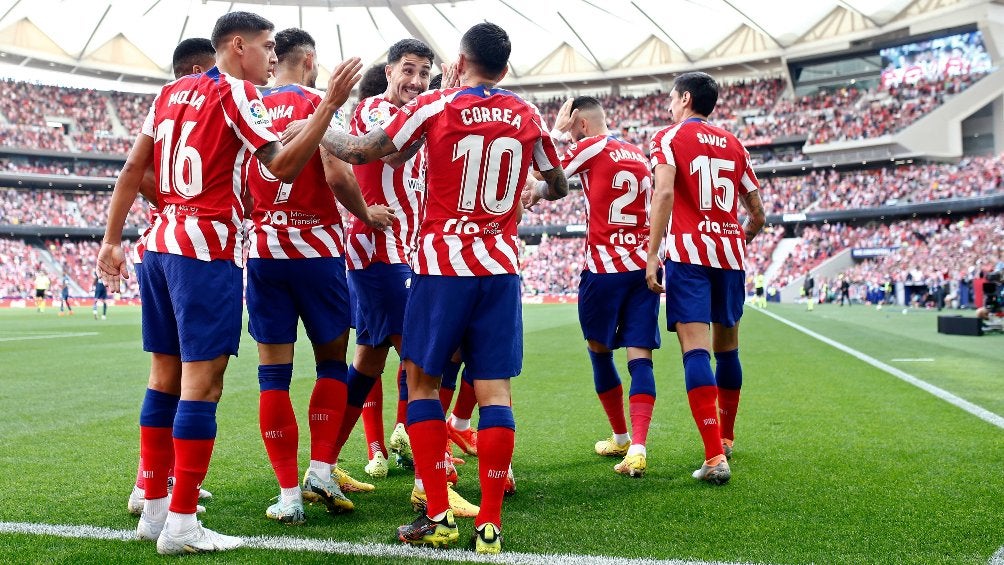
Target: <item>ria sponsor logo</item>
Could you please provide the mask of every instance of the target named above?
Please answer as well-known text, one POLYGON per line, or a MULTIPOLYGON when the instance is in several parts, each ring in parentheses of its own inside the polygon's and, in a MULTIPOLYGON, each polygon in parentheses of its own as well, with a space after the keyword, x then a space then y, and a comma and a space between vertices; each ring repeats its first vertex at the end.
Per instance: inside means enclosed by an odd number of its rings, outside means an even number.
POLYGON ((707 216, 704 216, 704 220, 698 223, 698 230, 703 233, 710 233, 720 235, 738 235, 741 230, 737 224, 726 222, 725 224, 710 220, 707 216))
POLYGON ((640 238, 635 234, 629 232, 625 234, 623 229, 619 229, 618 232, 610 235, 610 245, 638 245, 640 242, 640 238))
POLYGON ((445 223, 443 229, 444 233, 462 234, 471 235, 479 233, 481 231, 481 227, 476 222, 468 221, 469 217, 465 215, 458 219, 454 218, 448 219, 445 223))

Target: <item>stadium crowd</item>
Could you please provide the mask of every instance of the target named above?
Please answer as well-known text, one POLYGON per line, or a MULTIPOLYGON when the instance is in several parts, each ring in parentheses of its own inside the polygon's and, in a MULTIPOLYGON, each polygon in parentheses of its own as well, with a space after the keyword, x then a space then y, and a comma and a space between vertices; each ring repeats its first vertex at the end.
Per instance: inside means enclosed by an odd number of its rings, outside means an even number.
MULTIPOLYGON (((110 193, 82 192, 65 192, 50 190, 26 190, 9 188, 5 190, 0 189, 0 224, 72 227, 100 227, 104 220, 110 199, 110 193)), ((126 225, 131 228, 141 228, 147 225, 146 208, 138 197, 130 210, 126 225)))

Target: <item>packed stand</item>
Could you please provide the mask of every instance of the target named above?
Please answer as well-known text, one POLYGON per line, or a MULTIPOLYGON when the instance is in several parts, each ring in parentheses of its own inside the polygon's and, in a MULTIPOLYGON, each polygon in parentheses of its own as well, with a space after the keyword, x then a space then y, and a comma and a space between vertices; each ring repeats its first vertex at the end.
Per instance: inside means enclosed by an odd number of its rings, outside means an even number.
MULTIPOLYGON (((103 227, 111 197, 110 192, 64 192, 48 190, 26 190, 9 188, 0 190, 0 224, 56 226, 67 227, 103 227)), ((147 209, 142 198, 137 197, 126 220, 126 227, 143 229, 147 226, 147 209)))
POLYGON ((116 178, 120 171, 120 167, 115 163, 104 161, 81 159, 64 159, 49 157, 17 156, 0 156, 0 171, 11 173, 50 174, 51 175, 71 175, 87 177, 116 178))
POLYGON ((114 91, 109 93, 119 119, 126 131, 134 134, 140 131, 144 121, 151 108, 154 98, 154 94, 140 94, 117 92, 114 91))
POLYGON ((528 246, 521 261, 521 276, 524 295, 562 294, 575 294, 578 288, 579 278, 585 264, 585 238, 561 238, 544 236, 537 247, 528 246))
POLYGON ((21 239, 4 238, 0 238, 0 298, 26 298, 33 296, 34 288, 33 282, 36 274, 41 267, 41 259, 38 249, 28 245, 21 239))

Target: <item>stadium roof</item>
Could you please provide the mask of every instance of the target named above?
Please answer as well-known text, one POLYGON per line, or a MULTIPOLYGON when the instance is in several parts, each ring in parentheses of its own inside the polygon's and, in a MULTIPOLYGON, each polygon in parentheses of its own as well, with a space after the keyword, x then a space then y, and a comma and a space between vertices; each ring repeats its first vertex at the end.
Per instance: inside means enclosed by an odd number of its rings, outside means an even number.
POLYGON ((315 36, 321 61, 329 68, 346 56, 359 55, 367 65, 383 60, 388 45, 403 37, 415 36, 429 43, 440 58, 453 59, 462 31, 485 19, 501 24, 514 37, 509 84, 531 87, 568 83, 608 83, 630 76, 664 77, 683 69, 743 65, 749 74, 780 71, 780 57, 803 46, 884 33, 916 17, 993 3, 988 0, 457 0, 263 0, 240 2, 209 0, 0 0, 0 62, 97 78, 158 83, 169 77, 170 56, 176 43, 186 37, 208 36, 217 17, 231 10, 254 11, 272 20, 278 28, 302 27, 315 36))

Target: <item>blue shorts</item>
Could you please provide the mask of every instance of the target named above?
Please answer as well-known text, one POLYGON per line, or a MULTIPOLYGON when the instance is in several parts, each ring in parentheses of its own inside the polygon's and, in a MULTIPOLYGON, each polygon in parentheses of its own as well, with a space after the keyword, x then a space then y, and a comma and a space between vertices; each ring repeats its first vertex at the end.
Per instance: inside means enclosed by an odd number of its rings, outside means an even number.
POLYGON ((107 288, 102 282, 98 282, 95 286, 94 296, 95 300, 106 300, 108 296, 107 288))
POLYGON ((579 319, 585 339, 598 342, 610 349, 629 347, 656 349, 660 347, 661 339, 658 324, 660 296, 649 289, 646 283, 644 269, 621 273, 594 273, 587 270, 582 272, 578 298, 578 309, 579 319))
POLYGON ((401 335, 403 331, 403 324, 413 273, 409 265, 401 264, 372 263, 364 269, 348 271, 348 283, 356 302, 352 317, 356 328, 356 343, 376 347, 390 347, 389 337, 393 335, 401 335))
POLYGON ((298 320, 302 319, 308 337, 312 343, 323 344, 335 340, 348 330, 350 317, 344 257, 323 257, 304 259, 272 259, 252 258, 247 261, 247 305, 249 316, 248 330, 257 343, 274 344, 286 344, 296 342, 298 320))
POLYGON ((223 260, 203 261, 178 255, 147 251, 139 278, 142 300, 142 330, 144 350, 149 352, 180 356, 183 362, 212 360, 222 355, 237 355, 241 332, 243 278, 241 269, 232 262, 223 260))
POLYGON ((468 373, 473 379, 498 379, 514 377, 521 372, 523 349, 522 312, 519 277, 515 275, 501 275, 478 277, 461 277, 426 275, 416 275, 413 280, 411 295, 405 317, 401 358, 413 361, 430 376, 442 376, 445 365, 459 347, 468 373))
POLYGON ((668 329, 673 332, 677 323, 699 322, 704 323, 717 323, 727 327, 734 327, 742 316, 745 297, 745 271, 722 269, 684 263, 679 263, 667 260, 665 265, 666 308, 668 329))

